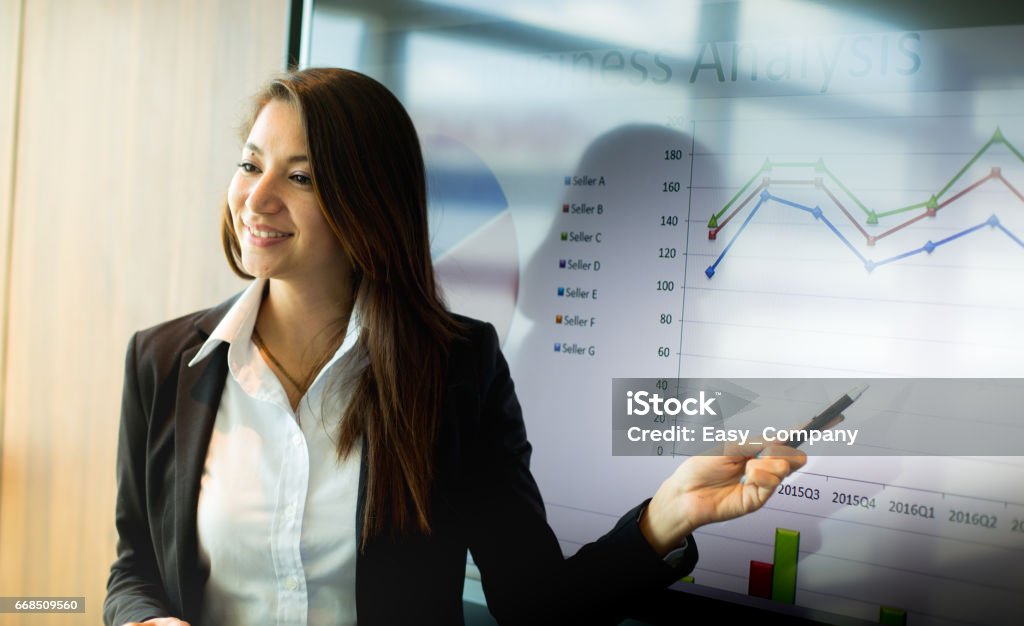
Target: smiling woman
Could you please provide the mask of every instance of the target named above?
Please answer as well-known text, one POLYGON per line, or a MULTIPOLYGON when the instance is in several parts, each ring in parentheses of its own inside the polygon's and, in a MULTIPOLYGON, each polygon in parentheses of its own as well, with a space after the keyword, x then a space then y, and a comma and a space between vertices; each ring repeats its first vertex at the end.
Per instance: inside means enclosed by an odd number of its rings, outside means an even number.
POLYGON ((415 128, 395 96, 365 75, 338 69, 309 69, 274 80, 255 100, 241 161, 229 187, 221 234, 232 270, 252 281, 243 293, 221 305, 136 333, 128 347, 118 457, 118 558, 112 566, 104 612, 107 624, 403 624, 462 623, 461 595, 468 549, 481 572, 489 609, 501 622, 618 622, 646 591, 680 579, 696 562, 695 527, 757 510, 804 456, 789 449, 755 459, 743 455, 696 457, 682 464, 650 500, 627 512, 609 533, 566 560, 546 520, 541 497, 529 469, 531 449, 509 371, 492 325, 449 313, 439 296, 429 252, 424 167, 415 128))
POLYGON ((353 296, 350 277, 351 264, 340 242, 331 229, 314 188, 303 123, 298 109, 288 101, 273 98, 259 110, 243 149, 242 159, 228 189, 228 204, 225 219, 226 237, 240 253, 240 266, 234 265, 237 272, 247 276, 274 280, 268 282, 261 324, 253 332, 253 340, 284 382, 290 403, 295 408, 317 372, 324 364, 330 348, 337 348, 336 341, 325 346, 316 346, 317 338, 285 337, 286 328, 275 328, 271 320, 283 302, 321 303, 324 311, 337 309, 338 320, 347 317, 350 312, 353 296), (264 339, 265 335, 278 348, 274 354, 264 339), (289 372, 301 372, 297 377, 289 372))
POLYGON ((297 109, 288 102, 273 99, 262 108, 249 134, 238 169, 229 186, 228 203, 235 236, 240 243, 242 263, 246 273, 263 278, 275 277, 297 279, 297 272, 309 283, 346 285, 349 265, 339 241, 333 234, 321 210, 313 184, 302 120, 297 109))

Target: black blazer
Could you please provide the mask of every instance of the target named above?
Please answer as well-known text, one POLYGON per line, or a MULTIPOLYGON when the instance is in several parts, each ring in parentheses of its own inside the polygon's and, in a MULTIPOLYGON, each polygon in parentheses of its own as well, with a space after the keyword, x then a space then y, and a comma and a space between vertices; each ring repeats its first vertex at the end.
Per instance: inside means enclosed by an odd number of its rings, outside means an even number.
MULTIPOLYGON (((432 491, 431 536, 375 537, 357 557, 356 597, 359 624, 462 624, 462 587, 468 548, 479 568, 490 611, 502 623, 576 623, 617 622, 646 591, 663 587, 691 571, 697 559, 695 543, 674 569, 657 557, 639 531, 637 516, 643 505, 626 514, 609 533, 566 560, 546 520, 541 496, 528 467, 531 450, 509 372, 492 325, 461 317, 469 332, 452 344, 436 452, 436 478, 432 491)), ((119 538, 104 605, 104 622, 113 626, 157 616, 175 616, 197 625, 208 571, 199 563, 196 517, 200 477, 227 373, 227 343, 190 369, 188 365, 235 299, 135 334, 128 345, 118 446, 116 520, 119 538)), ((365 454, 357 509, 360 530, 365 506, 365 454)))

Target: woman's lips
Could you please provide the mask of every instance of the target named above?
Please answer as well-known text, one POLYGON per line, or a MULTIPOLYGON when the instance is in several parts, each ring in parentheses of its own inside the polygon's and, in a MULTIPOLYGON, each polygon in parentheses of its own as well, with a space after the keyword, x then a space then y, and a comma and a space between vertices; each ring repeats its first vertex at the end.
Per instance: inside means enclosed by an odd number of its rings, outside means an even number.
POLYGON ((246 242, 254 246, 261 247, 267 247, 279 244, 294 236, 290 233, 260 226, 253 226, 245 225, 245 238, 246 242))

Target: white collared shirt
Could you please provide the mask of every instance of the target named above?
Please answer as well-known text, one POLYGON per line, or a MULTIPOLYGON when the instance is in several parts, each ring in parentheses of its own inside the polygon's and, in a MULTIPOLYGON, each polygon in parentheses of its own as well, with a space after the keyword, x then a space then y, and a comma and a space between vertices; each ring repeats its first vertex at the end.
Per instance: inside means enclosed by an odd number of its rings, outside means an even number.
POLYGON ((354 313, 343 342, 293 411, 284 389, 251 340, 266 281, 256 279, 238 299, 189 365, 204 359, 222 342, 228 342, 229 373, 220 402, 202 474, 197 515, 200 560, 210 571, 202 605, 202 625, 339 625, 356 623, 355 586, 357 544, 356 519, 360 465, 359 445, 340 463, 336 455, 337 425, 350 394, 346 384, 366 361, 355 349, 360 326, 354 313))

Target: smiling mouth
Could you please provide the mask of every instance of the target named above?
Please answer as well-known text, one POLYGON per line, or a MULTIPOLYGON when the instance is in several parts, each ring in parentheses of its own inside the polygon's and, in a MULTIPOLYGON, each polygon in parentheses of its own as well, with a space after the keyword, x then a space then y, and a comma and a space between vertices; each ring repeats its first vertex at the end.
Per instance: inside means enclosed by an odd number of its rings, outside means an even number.
POLYGON ((271 239, 284 238, 293 236, 292 234, 278 231, 257 229, 259 228, 246 225, 246 229, 251 236, 258 239, 271 239))

